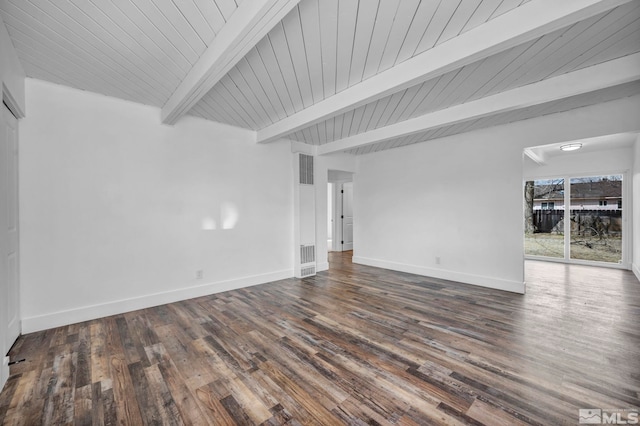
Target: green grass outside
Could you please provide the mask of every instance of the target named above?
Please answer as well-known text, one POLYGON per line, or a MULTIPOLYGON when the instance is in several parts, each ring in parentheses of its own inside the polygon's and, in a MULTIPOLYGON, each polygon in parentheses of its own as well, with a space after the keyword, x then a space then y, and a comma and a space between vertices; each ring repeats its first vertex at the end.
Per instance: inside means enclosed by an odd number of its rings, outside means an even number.
MULTIPOLYGON (((622 260, 622 241, 621 237, 608 237, 601 239, 597 237, 587 237, 577 236, 572 238, 570 254, 572 259, 618 263, 622 260)), ((560 258, 564 258, 564 236, 555 234, 545 233, 525 234, 525 254, 530 255, 560 258)))

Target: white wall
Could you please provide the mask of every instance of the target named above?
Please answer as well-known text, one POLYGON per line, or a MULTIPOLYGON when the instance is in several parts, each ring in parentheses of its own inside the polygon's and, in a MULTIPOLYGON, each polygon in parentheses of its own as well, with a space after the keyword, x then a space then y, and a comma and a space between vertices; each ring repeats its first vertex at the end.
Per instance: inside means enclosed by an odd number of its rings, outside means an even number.
POLYGON ((519 292, 523 292, 523 271, 522 250, 513 250, 522 246, 522 216, 509 200, 510 195, 521 193, 521 148, 516 144, 506 144, 488 134, 476 137, 461 137, 441 142, 426 143, 359 157, 358 168, 355 178, 354 208, 358 219, 354 226, 354 262, 519 292), (436 264, 436 257, 440 257, 440 264, 436 264))
POLYGON ((355 178, 354 208, 357 220, 354 226, 354 262, 518 292, 524 292, 522 194, 522 151, 527 147, 636 130, 640 127, 640 96, 620 100, 529 120, 490 128, 388 151, 359 156, 355 178), (447 208, 442 208, 442 200, 447 200, 447 208), (440 257, 440 264, 436 264, 436 257, 440 257))
POLYGON ((27 332, 191 297, 293 276, 293 234, 292 227, 293 197, 291 153, 288 143, 257 145, 252 132, 187 116, 174 126, 161 125, 159 109, 33 80, 27 80, 28 117, 20 123, 22 149, 20 167, 22 240, 22 307, 24 328, 27 332), (203 280, 196 279, 196 270, 203 270, 203 280))
MULTIPOLYGON (((9 370, 5 355, 10 348, 5 345, 7 327, 8 297, 7 265, 8 245, 8 220, 6 208, 8 201, 8 193, 7 180, 4 175, 8 167, 7 161, 9 156, 5 155, 7 147, 6 137, 7 131, 4 121, 0 115, 0 165, 0 171, 3 175, 0 179, 0 303, 0 391, 8 378, 9 370)), ((22 116, 25 110, 24 91, 24 81, 25 75, 12 44, 5 26, 0 17, 0 84, 4 100, 11 105, 17 115, 22 116)))
POLYGON ((635 143, 633 157, 634 161, 633 172, 633 193, 638 195, 633 198, 632 227, 633 242, 632 269, 638 279, 640 280, 640 134, 635 143))

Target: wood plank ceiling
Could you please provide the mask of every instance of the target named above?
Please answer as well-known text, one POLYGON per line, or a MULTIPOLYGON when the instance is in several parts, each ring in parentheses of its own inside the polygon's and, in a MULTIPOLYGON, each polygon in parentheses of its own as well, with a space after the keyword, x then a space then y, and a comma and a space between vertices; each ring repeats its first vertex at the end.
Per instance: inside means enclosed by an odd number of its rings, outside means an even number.
MULTIPOLYGON (((240 37, 227 43, 235 56, 222 64, 211 62, 206 66, 226 70, 213 83, 203 84, 208 74, 192 77, 210 52, 227 40, 233 15, 246 13, 240 0, 1 0, 0 12, 28 76, 64 85, 163 108, 178 91, 180 85, 191 84, 187 114, 260 132, 307 113, 345 93, 356 93, 370 78, 390 74, 395 68, 438 48, 444 50, 465 36, 479 34, 491 24, 504 29, 526 16, 554 6, 553 0, 327 0, 245 0, 248 9, 250 3, 270 3, 284 15, 252 43, 240 37)), ((640 53, 640 1, 570 0, 584 9, 571 15, 571 19, 551 21, 522 42, 505 43, 484 56, 417 81, 393 91, 367 94, 362 103, 327 111, 283 133, 282 137, 336 151, 364 154, 477 129, 585 106, 639 93, 640 53), (388 134, 361 144, 340 145, 340 141, 443 110, 603 64, 625 57, 631 58, 631 72, 619 81, 604 82, 602 87, 591 87, 560 100, 553 98, 495 113, 406 134, 388 134)))

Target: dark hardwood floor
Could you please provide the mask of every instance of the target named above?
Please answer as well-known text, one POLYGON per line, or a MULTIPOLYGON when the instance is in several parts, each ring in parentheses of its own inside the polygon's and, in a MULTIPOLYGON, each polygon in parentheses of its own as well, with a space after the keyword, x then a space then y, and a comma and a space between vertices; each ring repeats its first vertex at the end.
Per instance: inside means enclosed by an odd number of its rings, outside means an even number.
POLYGON ((331 253, 331 270, 303 280, 290 279, 20 336, 10 354, 12 359, 27 359, 11 367, 11 376, 0 396, 0 424, 109 424, 280 425, 381 424, 424 425, 434 424, 539 425, 577 424, 579 408, 636 409, 640 406, 640 282, 628 271, 528 261, 526 296, 352 264, 349 253, 331 253))

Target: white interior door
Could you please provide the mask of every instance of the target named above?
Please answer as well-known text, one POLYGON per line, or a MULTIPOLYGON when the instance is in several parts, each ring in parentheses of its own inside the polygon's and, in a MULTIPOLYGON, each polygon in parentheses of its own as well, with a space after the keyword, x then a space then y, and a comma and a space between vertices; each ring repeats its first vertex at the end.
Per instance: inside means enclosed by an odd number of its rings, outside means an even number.
POLYGON ((342 251, 351 250, 353 249, 353 183, 350 182, 342 184, 342 214, 341 218, 342 222, 342 251))
POLYGON ((2 176, 7 185, 3 190, 3 204, 6 209, 3 216, 7 219, 3 221, 6 228, 6 244, 3 248, 5 258, 6 272, 2 278, 2 296, 6 296, 6 303, 2 306, 5 317, 1 324, 6 328, 2 332, 4 339, 4 348, 3 359, 21 332, 19 288, 19 238, 18 215, 18 133, 17 120, 5 105, 3 111, 5 134, 2 143, 3 156, 5 159, 2 163, 2 176))

